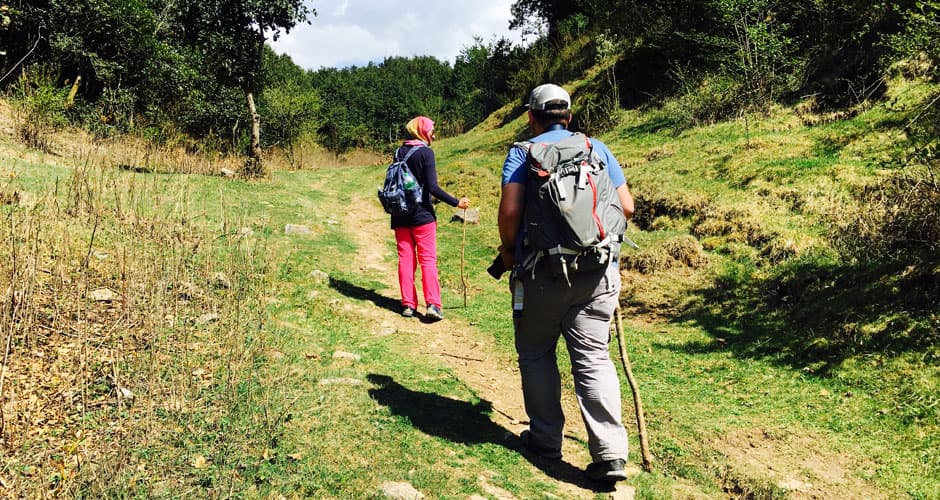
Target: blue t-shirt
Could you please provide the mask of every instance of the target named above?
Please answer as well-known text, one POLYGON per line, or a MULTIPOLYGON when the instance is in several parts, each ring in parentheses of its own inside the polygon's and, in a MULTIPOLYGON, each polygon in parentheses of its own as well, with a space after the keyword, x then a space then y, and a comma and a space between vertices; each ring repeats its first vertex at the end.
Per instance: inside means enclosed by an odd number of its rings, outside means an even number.
MULTIPOLYGON (((526 153, 521 147, 512 147, 509 152, 503 166, 502 179, 501 185, 512 183, 526 184, 527 178, 526 164, 527 162, 526 153)), ((591 142, 595 151, 606 166, 607 171, 612 181, 614 188, 618 188, 626 183, 622 167, 604 143, 592 137, 591 142)), ((558 142, 574 133, 562 128, 545 132, 529 140, 531 142, 551 143, 558 142)))

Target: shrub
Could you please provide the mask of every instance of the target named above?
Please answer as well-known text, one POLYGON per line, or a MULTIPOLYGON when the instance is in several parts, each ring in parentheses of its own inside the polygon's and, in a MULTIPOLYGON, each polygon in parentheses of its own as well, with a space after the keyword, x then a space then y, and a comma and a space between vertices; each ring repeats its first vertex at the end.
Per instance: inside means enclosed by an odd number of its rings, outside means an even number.
POLYGON ((22 73, 20 77, 20 84, 14 95, 14 104, 17 109, 17 115, 14 127, 17 136, 29 147, 46 152, 51 150, 51 141, 53 134, 67 124, 65 113, 66 109, 67 89, 56 87, 50 71, 43 67, 33 67, 22 73))
POLYGON ((940 211, 940 184, 932 167, 924 166, 898 171, 875 183, 857 189, 855 196, 859 202, 858 206, 853 210, 835 215, 832 236, 838 248, 845 254, 862 262, 895 261, 935 264, 940 258, 940 220, 937 216, 940 211))
POLYGON ((262 144, 266 147, 278 145, 288 147, 292 146, 298 138, 315 130, 316 120, 320 113, 321 99, 315 91, 307 89, 301 89, 291 86, 280 86, 267 89, 263 92, 260 103, 262 122, 262 144))
POLYGON ((730 77, 717 74, 698 79, 681 70, 677 70, 674 74, 676 79, 680 82, 680 90, 677 97, 667 100, 663 106, 663 111, 666 118, 679 131, 692 127, 710 124, 735 116, 742 108, 743 103, 739 100, 743 90, 741 84, 730 77))
POLYGON ((86 101, 79 98, 68 110, 68 115, 71 120, 80 124, 97 138, 106 138, 129 133, 135 128, 135 95, 132 90, 124 88, 111 89, 106 87, 95 101, 86 101))

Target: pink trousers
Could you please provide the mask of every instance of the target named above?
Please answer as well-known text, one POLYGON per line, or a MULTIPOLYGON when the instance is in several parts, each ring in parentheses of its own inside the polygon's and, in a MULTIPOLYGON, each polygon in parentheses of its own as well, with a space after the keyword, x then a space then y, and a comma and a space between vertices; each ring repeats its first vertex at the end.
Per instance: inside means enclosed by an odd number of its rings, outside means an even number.
POLYGON ((418 304, 417 293, 415 286, 415 272, 419 263, 421 268, 422 288, 426 305, 442 306, 437 264, 436 243, 436 221, 416 227, 405 227, 395 228, 395 234, 399 259, 398 274, 403 306, 417 309, 418 304))

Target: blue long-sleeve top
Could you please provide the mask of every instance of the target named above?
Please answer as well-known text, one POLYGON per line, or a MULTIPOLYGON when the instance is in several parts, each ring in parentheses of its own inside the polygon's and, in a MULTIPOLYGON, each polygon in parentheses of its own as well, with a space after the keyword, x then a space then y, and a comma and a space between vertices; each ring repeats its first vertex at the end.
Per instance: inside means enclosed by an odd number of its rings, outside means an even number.
POLYGON ((437 220, 431 200, 432 196, 456 208, 460 200, 445 191, 439 186, 434 152, 430 147, 403 145, 399 153, 399 158, 403 158, 411 148, 419 147, 407 161, 408 166, 418 182, 422 187, 422 202, 413 213, 408 215, 391 217, 391 228, 420 226, 437 220))

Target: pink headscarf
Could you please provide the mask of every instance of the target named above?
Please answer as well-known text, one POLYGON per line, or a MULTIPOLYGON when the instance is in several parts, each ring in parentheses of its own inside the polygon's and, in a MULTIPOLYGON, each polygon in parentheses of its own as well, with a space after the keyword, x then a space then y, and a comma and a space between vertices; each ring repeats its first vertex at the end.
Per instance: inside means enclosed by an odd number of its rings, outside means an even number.
POLYGON ((418 116, 407 123, 406 127, 407 131, 415 138, 405 142, 406 145, 416 145, 423 142, 426 145, 430 145, 432 141, 432 135, 434 127, 434 123, 430 118, 423 116, 418 116))

